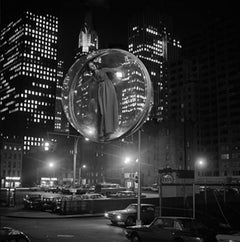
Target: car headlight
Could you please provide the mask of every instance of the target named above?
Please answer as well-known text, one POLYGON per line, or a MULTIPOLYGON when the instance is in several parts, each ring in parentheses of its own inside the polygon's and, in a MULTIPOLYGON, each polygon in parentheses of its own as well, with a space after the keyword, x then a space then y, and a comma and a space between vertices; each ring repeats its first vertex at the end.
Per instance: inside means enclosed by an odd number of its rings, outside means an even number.
POLYGON ((119 221, 121 219, 121 215, 118 214, 116 217, 119 221))
POLYGON ((110 216, 108 215, 110 214, 106 213, 103 215, 107 218, 110 216))

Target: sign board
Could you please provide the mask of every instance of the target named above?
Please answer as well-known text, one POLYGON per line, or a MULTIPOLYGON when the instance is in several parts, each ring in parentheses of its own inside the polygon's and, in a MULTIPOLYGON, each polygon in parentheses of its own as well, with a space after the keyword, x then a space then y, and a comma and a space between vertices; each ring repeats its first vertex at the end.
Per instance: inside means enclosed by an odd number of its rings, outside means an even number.
POLYGON ((76 193, 77 191, 77 189, 75 189, 71 188, 70 191, 72 193, 76 193))
POLYGON ((168 174, 164 175, 163 175, 161 179, 162 183, 165 184, 172 184, 174 181, 174 179, 172 175, 168 174))

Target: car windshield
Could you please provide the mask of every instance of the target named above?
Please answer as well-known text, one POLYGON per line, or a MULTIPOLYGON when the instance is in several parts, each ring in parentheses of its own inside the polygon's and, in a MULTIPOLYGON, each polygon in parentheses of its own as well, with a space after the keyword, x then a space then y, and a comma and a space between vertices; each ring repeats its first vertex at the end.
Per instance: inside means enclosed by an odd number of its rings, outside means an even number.
POLYGON ((203 224, 198 221, 189 219, 182 219, 178 222, 180 222, 181 226, 182 227, 184 231, 193 231, 198 230, 207 229, 207 227, 203 225, 203 224))
POLYGON ((127 208, 126 206, 126 210, 130 210, 137 211, 137 205, 130 204, 127 208))

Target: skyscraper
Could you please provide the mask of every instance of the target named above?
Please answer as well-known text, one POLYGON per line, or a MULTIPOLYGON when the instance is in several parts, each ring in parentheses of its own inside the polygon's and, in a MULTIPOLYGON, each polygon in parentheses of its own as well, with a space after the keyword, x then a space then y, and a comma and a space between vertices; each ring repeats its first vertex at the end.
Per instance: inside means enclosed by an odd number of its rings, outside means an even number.
POLYGON ((63 132, 68 133, 69 131, 69 123, 64 112, 62 105, 62 99, 61 95, 62 91, 62 86, 64 77, 63 68, 64 63, 61 59, 60 61, 58 61, 57 73, 56 86, 56 92, 55 111, 55 116, 54 131, 59 132, 63 132))
POLYGON ((239 18, 219 18, 213 20, 204 28, 188 37, 185 41, 184 48, 184 52, 186 57, 192 60, 193 64, 192 71, 192 75, 198 79, 197 89, 198 111, 197 115, 198 123, 198 149, 199 155, 207 160, 207 169, 209 175, 240 176, 240 128, 239 124, 240 120, 239 104, 240 86, 239 78, 240 72, 240 62, 239 55, 240 51, 239 44, 240 39, 239 34, 239 18))
POLYGON ((0 108, 2 129, 3 133, 10 135, 18 135, 23 141, 23 148, 25 151, 30 150, 30 147, 41 145, 46 131, 54 130, 54 115, 56 88, 57 70, 57 55, 58 33, 58 21, 57 17, 48 14, 44 15, 40 15, 30 12, 26 12, 18 19, 10 23, 1 31, 0 40, 0 90, 1 94, 0 99, 0 108))
POLYGON ((169 104, 168 89, 168 66, 169 62, 174 61, 178 59, 182 48, 180 41, 175 38, 172 28, 172 21, 170 17, 162 15, 151 10, 146 10, 134 15, 129 22, 128 41, 128 47, 129 51, 138 57, 145 65, 149 73, 152 82, 154 95, 154 104, 149 119, 157 121, 158 122, 147 122, 143 127, 144 131, 141 139, 143 149, 147 151, 142 155, 141 159, 145 161, 142 168, 144 175, 143 184, 151 184, 155 183, 158 176, 157 169, 168 165, 174 168, 178 168, 176 160, 172 159, 174 158, 170 151, 174 149, 174 145, 171 141, 173 133, 170 133, 171 126, 170 126, 168 121, 169 117, 169 112, 168 108, 169 104))
POLYGON ((92 24, 92 18, 90 13, 86 13, 85 19, 80 31, 78 41, 78 48, 77 53, 75 57, 75 59, 77 59, 81 56, 98 49, 98 37, 97 32, 93 29, 92 24))
MULTIPOLYGON (((3 142, 11 142, 11 147, 20 146, 24 153, 42 145, 47 131, 52 131, 54 127, 54 115, 57 68, 57 52, 58 30, 58 19, 50 15, 40 15, 29 12, 24 12, 20 18, 10 23, 1 30, 0 41, 0 97, 1 135, 3 142)), ((8 177, 14 177, 14 172, 15 160, 9 160, 3 159, 2 162, 7 162, 9 168, 3 178, 6 182, 8 177)), ((20 182, 22 182, 22 171, 20 168, 20 182)), ((20 163, 24 166, 24 159, 21 157, 20 163)))
POLYGON ((156 119, 154 120, 161 121, 166 120, 167 116, 167 109, 168 103, 167 98, 168 94, 167 87, 167 62, 172 61, 177 59, 179 55, 179 51, 181 47, 180 41, 176 40, 173 36, 170 18, 156 14, 152 12, 146 11, 133 16, 129 24, 128 47, 130 52, 137 56, 145 65, 150 75, 152 81, 154 92, 154 104, 151 115, 151 119, 156 119))

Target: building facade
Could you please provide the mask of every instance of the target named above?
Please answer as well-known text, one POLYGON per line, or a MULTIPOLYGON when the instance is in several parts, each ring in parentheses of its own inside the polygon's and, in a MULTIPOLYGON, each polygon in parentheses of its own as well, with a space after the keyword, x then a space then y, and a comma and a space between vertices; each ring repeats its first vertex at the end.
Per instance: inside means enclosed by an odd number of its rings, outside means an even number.
POLYGON ((39 15, 29 12, 25 12, 18 20, 12 22, 2 29, 1 34, 1 55, 0 64, 1 68, 0 75, 0 84, 1 96, 0 107, 2 128, 3 132, 13 135, 17 135, 23 139, 23 149, 27 151, 34 146, 41 146, 43 139, 43 133, 49 130, 53 130, 54 124, 55 97, 56 93, 57 59, 58 27, 58 19, 50 15, 39 15))
POLYGON ((58 61, 57 73, 56 86, 56 91, 55 110, 55 114, 54 131, 59 132, 67 133, 70 131, 69 128, 69 123, 64 112, 62 105, 62 98, 61 94, 62 92, 62 88, 64 76, 64 70, 63 65, 64 67, 64 63, 61 59, 60 61, 58 61))
POLYGON ((0 166, 0 171, 1 187, 20 187, 22 183, 22 164, 23 154, 22 145, 21 143, 17 143, 15 139, 14 141, 12 141, 2 142, 0 152, 1 150, 1 154, 0 161, 1 159, 0 166))
POLYGON ((143 132, 141 137, 142 147, 144 151, 141 159, 143 160, 143 185, 150 185, 157 182, 158 173, 158 169, 168 165, 175 168, 179 163, 170 151, 174 149, 174 145, 171 141, 175 137, 170 138, 170 134, 173 135, 174 131, 170 133, 169 115, 168 65, 170 62, 178 60, 180 55, 182 46, 179 40, 174 36, 171 18, 154 12, 144 11, 133 16, 129 22, 128 37, 128 50, 139 58, 146 67, 149 73, 152 83, 154 95, 154 102, 152 110, 150 114, 149 121, 143 125, 143 132))
POLYGON ((193 65, 192 70, 192 75, 198 80, 197 89, 197 117, 198 121, 197 134, 198 152, 207 162, 207 168, 206 170, 208 175, 233 176, 240 176, 240 128, 239 123, 240 119, 239 104, 240 84, 239 80, 240 72, 240 61, 239 57, 240 49, 239 44, 240 38, 239 33, 239 19, 227 18, 213 19, 210 24, 200 31, 190 36, 185 40, 184 47, 184 54, 188 59, 192 60, 193 65))
POLYGON ((84 22, 79 33, 78 40, 78 47, 75 59, 78 59, 80 56, 85 55, 93 51, 98 49, 98 44, 99 46, 98 40, 98 36, 97 32, 93 29, 92 24, 92 17, 90 13, 87 13, 85 16, 84 22))
MULTIPOLYGON (((57 69, 58 29, 58 18, 49 14, 41 15, 26 11, 17 20, 11 22, 1 30, 0 39, 0 106, 1 136, 5 142, 15 139, 22 144, 22 151, 24 155, 31 152, 37 151, 44 143, 47 131, 53 131, 54 127, 54 117, 56 93, 57 69)), ((24 165, 24 156, 22 161, 24 165)), ((23 174, 21 170, 20 176, 23 174)))
POLYGON ((154 95, 154 103, 151 115, 151 119, 155 119, 159 122, 166 120, 168 111, 168 104, 167 75, 167 62, 178 59, 181 47, 180 41, 175 38, 172 31, 172 27, 171 18, 150 12, 143 12, 133 16, 129 23, 128 38, 128 50, 139 58, 145 65, 149 73, 153 85, 154 95))

